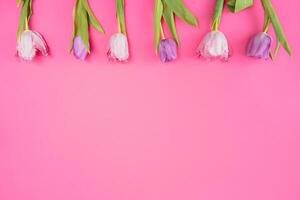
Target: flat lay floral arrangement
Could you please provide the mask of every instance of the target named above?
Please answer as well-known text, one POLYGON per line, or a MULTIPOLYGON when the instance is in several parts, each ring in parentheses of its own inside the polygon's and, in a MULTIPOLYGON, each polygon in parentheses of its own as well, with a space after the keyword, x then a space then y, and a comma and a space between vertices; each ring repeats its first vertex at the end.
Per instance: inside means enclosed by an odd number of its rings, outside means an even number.
MULTIPOLYGON (((198 26, 198 20, 192 12, 187 8, 182 0, 154 0, 153 16, 154 50, 163 63, 172 61, 177 59, 177 50, 180 46, 180 40, 177 32, 175 20, 177 18, 192 26, 198 26), (166 37, 162 23, 165 22, 171 34, 171 37, 166 37)), ((262 31, 249 38, 248 44, 245 48, 245 55, 251 57, 261 59, 274 59, 281 45, 287 53, 291 56, 291 50, 283 31, 282 27, 270 0, 259 0, 264 10, 264 24, 262 24, 262 31), (273 26, 276 37, 276 45, 274 50, 270 50, 273 40, 268 33, 269 26, 273 26)), ((225 34, 219 30, 223 10, 227 8, 233 13, 237 13, 245 9, 249 9, 253 4, 253 0, 215 0, 214 12, 211 21, 211 31, 206 34, 201 41, 195 53, 200 57, 208 59, 218 59, 228 61, 231 54, 229 47, 229 42, 225 34)), ((89 25, 101 33, 105 33, 104 29, 90 6, 87 0, 75 0, 73 11, 73 31, 71 36, 70 51, 77 59, 84 60, 91 52, 89 36, 89 25)), ((17 56, 23 60, 30 61, 37 55, 48 56, 48 45, 42 35, 36 31, 32 30, 29 24, 32 13, 32 6, 33 0, 17 0, 17 5, 21 7, 17 32, 17 56)), ((118 32, 112 35, 109 40, 109 48, 107 51, 107 56, 109 60, 119 62, 126 62, 130 58, 126 27, 125 10, 126 0, 115 0, 118 32)))

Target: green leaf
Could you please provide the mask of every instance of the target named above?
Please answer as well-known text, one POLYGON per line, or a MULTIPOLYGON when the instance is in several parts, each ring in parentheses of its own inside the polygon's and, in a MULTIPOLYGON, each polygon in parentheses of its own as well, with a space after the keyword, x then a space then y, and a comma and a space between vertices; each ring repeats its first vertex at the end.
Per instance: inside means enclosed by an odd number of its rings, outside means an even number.
POLYGON ((116 0, 117 13, 118 23, 120 23, 121 32, 126 35, 126 26, 125 22, 124 7, 124 0, 116 0))
POLYGON ((227 6, 231 12, 232 12, 236 13, 245 9, 253 5, 253 0, 228 0, 227 2, 227 6))
POLYGON ((88 15, 88 22, 97 30, 102 33, 104 33, 105 32, 103 28, 100 23, 99 23, 97 19, 90 8, 90 7, 87 2, 87 0, 81 0, 84 7, 88 15))
POLYGON ((212 18, 212 23, 211 27, 214 31, 218 29, 220 23, 223 10, 224 4, 224 0, 216 0, 214 11, 213 20, 212 18))
POLYGON ((197 18, 191 13, 183 3, 181 0, 165 0, 166 3, 171 10, 179 17, 184 21, 189 24, 192 25, 197 26, 198 22, 197 23, 197 18))
POLYGON ((172 34, 173 38, 177 43, 178 46, 179 44, 179 38, 177 33, 176 28, 175 22, 174 15, 173 11, 169 8, 170 7, 166 5, 165 1, 163 1, 164 6, 163 15, 165 21, 169 29, 172 34))
POLYGON ((269 18, 272 24, 276 35, 277 41, 277 42, 273 57, 275 57, 276 54, 279 48, 280 44, 282 45, 289 55, 291 55, 291 50, 285 36, 281 26, 280 22, 278 18, 270 1, 271 0, 261 0, 263 6, 266 14, 269 18))
POLYGON ((163 5, 161 1, 162 0, 155 0, 154 5, 154 39, 155 47, 155 51, 157 51, 158 46, 160 38, 161 30, 161 20, 163 12, 163 5))

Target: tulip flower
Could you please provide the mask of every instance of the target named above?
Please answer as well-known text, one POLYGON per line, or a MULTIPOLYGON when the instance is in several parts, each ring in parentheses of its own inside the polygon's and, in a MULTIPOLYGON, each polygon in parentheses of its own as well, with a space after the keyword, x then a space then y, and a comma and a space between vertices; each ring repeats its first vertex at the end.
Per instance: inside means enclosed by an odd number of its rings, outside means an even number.
POLYGON ((129 58, 129 48, 126 30, 125 16, 124 13, 124 0, 116 0, 116 8, 117 19, 118 29, 118 33, 113 34, 110 38, 109 43, 109 49, 107 55, 110 61, 126 62, 129 58))
POLYGON ((227 40, 225 36, 222 32, 218 31, 213 31, 208 33, 207 33, 201 42, 198 48, 197 47, 197 52, 196 52, 198 56, 201 56, 205 58, 218 58, 222 59, 227 60, 229 56, 229 49, 227 40))
POLYGON ((267 33, 263 32, 256 34, 250 41, 248 44, 246 52, 247 56, 251 57, 260 58, 266 59, 269 58, 270 49, 271 45, 272 39, 267 33))
POLYGON ((103 28, 93 13, 87 1, 88 0, 75 0, 75 4, 73 12, 73 21, 74 23, 70 49, 73 53, 74 57, 81 60, 85 60, 87 56, 90 52, 89 35, 89 25, 91 25, 97 30, 102 33, 104 33, 104 29, 103 28))
POLYGON ((88 50, 87 50, 83 41, 81 37, 79 36, 77 36, 74 38, 72 50, 73 54, 76 58, 81 60, 85 60, 88 53, 88 50))
POLYGON ((159 41, 158 52, 161 62, 166 63, 164 62, 169 62, 177 59, 177 46, 176 42, 172 39, 163 39, 159 41))
POLYGON ((128 43, 126 35, 125 35, 121 33, 117 33, 113 35, 112 35, 109 42, 109 47, 108 56, 110 60, 124 62, 122 61, 127 61, 129 57, 128 43))
POLYGON ((36 55, 37 52, 40 52, 43 56, 47 56, 48 54, 47 50, 47 46, 44 40, 40 34, 36 32, 29 30, 25 30, 20 36, 18 40, 17 47, 18 56, 24 60, 28 60, 29 61, 33 59, 36 55))
POLYGON ((224 0, 216 0, 214 15, 212 19, 211 32, 207 33, 202 40, 196 51, 197 55, 206 58, 218 59, 227 60, 229 56, 229 47, 228 42, 226 37, 223 33, 218 30, 220 22, 224 4, 224 0))
POLYGON ((264 14, 265 18, 264 23, 263 30, 264 31, 257 34, 252 38, 248 44, 246 51, 247 56, 266 59, 267 59, 270 55, 272 59, 274 59, 279 49, 280 45, 282 45, 288 54, 291 55, 291 50, 289 45, 286 39, 279 20, 273 7, 270 1, 271 0, 261 0, 262 5, 264 9, 264 14), (272 24, 276 37, 276 45, 275 49, 273 53, 270 53, 270 49, 272 40, 270 36, 267 34, 268 30, 270 24, 272 24))
POLYGON ((154 0, 154 40, 155 52, 159 54, 160 60, 163 62, 168 62, 177 59, 177 47, 179 44, 179 38, 177 34, 176 26, 175 21, 175 16, 177 16, 181 19, 186 23, 195 26, 197 26, 198 23, 196 18, 183 3, 182 0, 154 0), (165 36, 162 24, 162 20, 164 20, 169 30, 172 35, 172 39, 166 39, 165 36))
POLYGON ((30 61, 38 54, 36 53, 41 53, 41 55, 46 56, 48 55, 48 48, 46 43, 42 36, 37 32, 30 30, 29 26, 29 22, 32 11, 32 0, 18 0, 17 3, 18 7, 22 3, 21 13, 19 18, 19 22, 17 34, 17 54, 20 58, 24 60, 30 61))

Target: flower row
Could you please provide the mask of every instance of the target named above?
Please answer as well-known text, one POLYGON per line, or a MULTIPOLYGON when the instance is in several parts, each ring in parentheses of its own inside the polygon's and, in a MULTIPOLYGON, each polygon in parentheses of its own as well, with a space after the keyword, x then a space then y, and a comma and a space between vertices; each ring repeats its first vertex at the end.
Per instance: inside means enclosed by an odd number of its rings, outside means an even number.
MULTIPOLYGON (((197 19, 184 4, 181 0, 154 0, 154 36, 155 50, 162 62, 168 62, 177 59, 177 49, 179 45, 179 39, 176 28, 175 19, 176 16, 188 24, 197 26, 197 19), (163 19, 172 34, 172 38, 166 38, 164 32, 162 24, 163 19)), ((246 49, 247 56, 266 59, 270 57, 274 58, 281 44, 290 55, 291 51, 284 34, 281 25, 272 5, 270 0, 261 0, 262 5, 265 13, 265 18, 262 31, 251 38, 246 49), (277 43, 274 53, 270 52, 272 39, 268 33, 268 28, 272 23, 276 36, 277 43)), ((75 0, 73 15, 73 30, 70 50, 77 59, 85 60, 90 51, 89 34, 89 27, 90 25, 103 34, 104 30, 92 11, 87 0, 75 0)), ((44 56, 48 55, 48 48, 44 39, 38 32, 32 31, 29 27, 29 22, 32 11, 32 0, 17 0, 18 5, 22 5, 17 34, 17 48, 18 56, 24 60, 32 60, 39 51, 44 56)), ((215 0, 215 6, 211 24, 211 31, 205 35, 197 49, 197 55, 206 58, 228 60, 230 54, 228 42, 226 37, 219 29, 222 13, 224 8, 225 0, 215 0)), ((129 48, 127 36, 124 10, 125 4, 124 0, 116 0, 116 9, 118 29, 118 33, 112 35, 109 41, 109 50, 107 54, 110 60, 114 61, 123 62, 129 60, 129 48)), ((249 7, 253 4, 252 0, 229 0, 225 3, 229 9, 235 13, 249 7)))

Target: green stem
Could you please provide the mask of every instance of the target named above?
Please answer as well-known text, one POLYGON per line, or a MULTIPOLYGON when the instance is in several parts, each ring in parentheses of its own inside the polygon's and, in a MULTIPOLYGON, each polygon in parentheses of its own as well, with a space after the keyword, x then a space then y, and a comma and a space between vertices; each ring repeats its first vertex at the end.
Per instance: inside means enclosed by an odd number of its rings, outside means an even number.
POLYGON ((265 11, 264 18, 263 32, 267 33, 269 28, 270 20, 270 19, 266 12, 265 11))
POLYGON ((160 28, 161 36, 162 39, 165 39, 165 36, 162 24, 160 24, 160 28))
POLYGON ((120 22, 119 16, 117 16, 117 21, 118 29, 118 33, 122 33, 122 30, 120 22))
POLYGON ((25 20, 26 20, 25 23, 25 30, 29 30, 29 22, 32 12, 32 0, 28 0, 28 15, 25 20))
POLYGON ((224 0, 216 0, 215 3, 214 15, 213 15, 211 28, 213 31, 217 31, 220 23, 223 9, 224 4, 224 0))
POLYGON ((27 16, 25 19, 25 28, 23 29, 28 30, 29 30, 29 24, 27 16))
POLYGON ((19 0, 18 2, 20 6, 21 2, 22 2, 22 6, 21 11, 19 18, 18 28, 17 33, 17 37, 19 37, 22 33, 24 30, 28 30, 29 28, 29 22, 32 10, 32 0, 22 0, 24 1, 19 0))
POLYGON ((116 0, 117 17, 118 25, 118 30, 121 34, 122 33, 126 35, 126 26, 125 22, 124 5, 124 0, 116 0))

